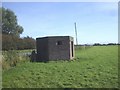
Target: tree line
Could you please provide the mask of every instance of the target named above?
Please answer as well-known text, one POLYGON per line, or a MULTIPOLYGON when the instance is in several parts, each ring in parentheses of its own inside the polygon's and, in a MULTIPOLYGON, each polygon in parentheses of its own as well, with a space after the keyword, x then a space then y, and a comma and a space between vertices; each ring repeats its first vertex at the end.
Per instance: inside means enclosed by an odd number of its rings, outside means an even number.
POLYGON ((19 38, 11 35, 6 35, 2 34, 2 50, 19 50, 30 49, 34 49, 35 47, 35 40, 31 37, 28 36, 23 38, 19 38))
POLYGON ((104 44, 96 43, 92 45, 95 46, 104 46, 115 45, 120 45, 119 43, 112 43, 104 44))
MULTIPOLYGON (((103 44, 99 43, 96 43, 92 44, 84 44, 79 46, 103 46, 116 45, 120 45, 120 43, 113 43, 103 44)), ((76 45, 74 46, 78 46, 80 45, 76 45)))
POLYGON ((23 33, 24 29, 23 27, 18 24, 17 16, 15 14, 12 10, 4 8, 3 6, 1 9, 0 7, 0 12, 2 12, 2 21, 1 19, 0 21, 1 21, 0 24, 2 27, 2 28, 0 28, 1 29, 2 29, 0 35, 2 35, 2 50, 17 50, 30 49, 34 49, 36 45, 35 46, 36 40, 33 38, 28 36, 26 37, 21 38, 20 35, 21 34, 23 33))

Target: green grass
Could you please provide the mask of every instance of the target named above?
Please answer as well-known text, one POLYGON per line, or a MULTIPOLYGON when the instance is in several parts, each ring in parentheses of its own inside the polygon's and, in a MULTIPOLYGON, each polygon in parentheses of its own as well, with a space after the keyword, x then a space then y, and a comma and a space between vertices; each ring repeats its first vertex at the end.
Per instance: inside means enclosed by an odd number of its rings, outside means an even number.
POLYGON ((19 64, 15 67, 3 72, 3 83, 2 83, 4 88, 118 88, 118 47, 116 46, 96 46, 86 49, 77 49, 75 53, 76 53, 76 59, 72 61, 51 61, 47 63, 29 62, 19 64))

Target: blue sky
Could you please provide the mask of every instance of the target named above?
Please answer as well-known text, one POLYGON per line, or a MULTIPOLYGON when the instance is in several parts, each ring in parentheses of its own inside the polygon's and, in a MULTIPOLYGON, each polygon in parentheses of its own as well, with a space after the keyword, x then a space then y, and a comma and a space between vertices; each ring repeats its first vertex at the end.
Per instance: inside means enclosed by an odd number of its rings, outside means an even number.
POLYGON ((116 2, 74 2, 76 3, 70 2, 44 2, 15 2, 6 2, 2 3, 2 5, 3 7, 8 8, 15 12, 15 15, 16 13, 18 19, 18 23, 22 26, 23 26, 24 30, 23 35, 22 33, 21 37, 28 36, 35 38, 39 37, 52 36, 73 36, 75 41, 75 37, 74 22, 78 23, 77 24, 78 38, 78 43, 80 44, 84 44, 103 43, 111 43, 109 42, 117 43, 118 41, 118 3, 116 2))

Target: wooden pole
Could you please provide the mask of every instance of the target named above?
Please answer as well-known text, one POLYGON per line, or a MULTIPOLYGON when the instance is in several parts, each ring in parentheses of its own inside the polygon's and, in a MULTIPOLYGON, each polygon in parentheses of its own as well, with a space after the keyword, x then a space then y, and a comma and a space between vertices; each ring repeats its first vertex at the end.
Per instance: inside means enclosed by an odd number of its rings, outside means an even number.
POLYGON ((78 45, 77 34, 76 22, 74 23, 75 25, 75 29, 76 41, 76 45, 78 45))

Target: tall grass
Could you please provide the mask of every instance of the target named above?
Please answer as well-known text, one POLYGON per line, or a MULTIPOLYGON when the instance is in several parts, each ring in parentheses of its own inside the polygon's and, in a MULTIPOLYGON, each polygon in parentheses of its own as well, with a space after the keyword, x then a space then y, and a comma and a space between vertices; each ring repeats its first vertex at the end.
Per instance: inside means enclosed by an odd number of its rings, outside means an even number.
POLYGON ((2 54, 2 68, 3 70, 7 70, 11 68, 11 67, 15 67, 17 64, 18 63, 29 61, 29 58, 27 56, 23 56, 19 55, 18 51, 12 50, 8 51, 3 51, 2 54))

